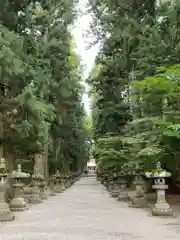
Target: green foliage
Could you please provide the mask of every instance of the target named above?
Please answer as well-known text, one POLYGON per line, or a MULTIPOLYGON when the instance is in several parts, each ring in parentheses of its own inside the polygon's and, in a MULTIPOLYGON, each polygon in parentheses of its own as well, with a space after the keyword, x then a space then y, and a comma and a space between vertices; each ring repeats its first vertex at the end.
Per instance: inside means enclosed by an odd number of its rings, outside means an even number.
POLYGON ((172 5, 164 1, 160 4, 156 5, 156 1, 134 1, 110 1, 106 0, 100 1, 93 1, 89 0, 89 8, 92 13, 93 17, 92 29, 98 41, 101 41, 101 50, 98 56, 93 70, 88 82, 91 88, 90 92, 92 99, 93 126, 94 140, 93 152, 99 164, 100 168, 111 168, 118 169, 124 166, 131 166, 136 163, 141 164, 145 170, 150 170, 155 167, 155 163, 158 159, 163 163, 164 167, 173 172, 174 178, 178 165, 180 153, 179 136, 180 128, 179 109, 180 111, 179 98, 180 75, 179 68, 180 37, 179 26, 179 13, 180 5, 178 1, 173 1, 172 5))
POLYGON ((1 88, 0 97, 1 122, 3 130, 1 133, 1 144, 3 144, 5 151, 11 153, 14 159, 29 159, 32 161, 34 153, 40 153, 48 150, 50 171, 55 171, 57 167, 64 171, 76 171, 83 168, 87 161, 89 154, 90 141, 89 134, 89 129, 86 124, 87 118, 82 103, 82 95, 84 91, 81 83, 82 77, 81 64, 79 58, 75 52, 75 46, 69 28, 73 23, 76 18, 76 14, 75 7, 76 1, 49 1, 43 0, 38 2, 33 0, 12 2, 8 0, 3 0, 0 4, 0 59, 1 63, 0 72, 0 84, 1 88))

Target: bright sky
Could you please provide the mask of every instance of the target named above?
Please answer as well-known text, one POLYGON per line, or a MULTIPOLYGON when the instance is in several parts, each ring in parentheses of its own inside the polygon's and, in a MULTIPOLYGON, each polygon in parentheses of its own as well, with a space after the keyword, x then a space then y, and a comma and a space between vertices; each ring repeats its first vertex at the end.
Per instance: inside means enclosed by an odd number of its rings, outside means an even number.
MULTIPOLYGON (((75 29, 74 27, 73 33, 75 40, 77 48, 77 52, 80 56, 82 60, 82 62, 85 66, 84 77, 85 80, 87 78, 93 66, 95 58, 97 54, 99 49, 99 45, 98 44, 94 46, 89 49, 87 49, 87 40, 86 32, 89 28, 89 27, 91 20, 91 16, 88 14, 86 13, 79 17, 76 24, 75 25, 75 29)), ((89 100, 88 95, 86 92, 83 97, 83 102, 84 102, 87 113, 90 114, 90 98, 89 100)), ((78 7, 82 10, 80 11, 85 12, 86 8, 86 4, 87 0, 79 0, 79 5, 78 7)), ((87 90, 88 90, 88 86, 86 85, 85 85, 87 90)))

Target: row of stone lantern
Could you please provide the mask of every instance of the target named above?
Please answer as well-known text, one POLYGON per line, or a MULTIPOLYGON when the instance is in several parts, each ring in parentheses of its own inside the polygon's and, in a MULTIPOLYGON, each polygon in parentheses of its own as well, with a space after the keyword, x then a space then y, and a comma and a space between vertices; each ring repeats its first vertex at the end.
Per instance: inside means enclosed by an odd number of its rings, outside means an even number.
POLYGON ((0 221, 10 221, 15 219, 13 212, 19 211, 23 211, 28 209, 28 203, 36 204, 40 203, 49 196, 55 196, 57 192, 58 194, 64 191, 68 188, 78 179, 79 175, 73 174, 66 175, 62 175, 58 169, 56 174, 52 175, 49 180, 49 189, 44 178, 45 177, 41 173, 36 165, 34 167, 34 171, 32 175, 32 179, 31 186, 27 192, 29 194, 25 201, 23 193, 23 188, 24 186, 23 179, 31 177, 29 173, 22 172, 20 163, 17 167, 17 169, 10 174, 7 172, 5 160, 3 157, 0 161, 0 221), (5 194, 7 187, 9 178, 13 179, 14 183, 12 185, 14 192, 14 196, 8 205, 5 199, 5 194))
POLYGON ((146 197, 146 183, 145 178, 153 179, 154 181, 153 189, 157 190, 156 191, 157 201, 152 210, 152 215, 157 216, 172 216, 173 212, 169 205, 166 201, 165 194, 165 190, 169 187, 165 183, 165 179, 171 176, 172 174, 162 169, 160 162, 157 162, 156 166, 156 170, 153 172, 145 172, 136 165, 133 170, 129 171, 126 169, 122 168, 120 172, 111 174, 97 172, 97 178, 100 182, 106 186, 108 191, 109 191, 111 196, 115 198, 119 201, 126 201, 129 203, 129 207, 140 208, 145 208, 149 207, 146 197), (132 185, 135 186, 136 191, 136 195, 130 199, 128 192, 128 184, 130 181, 132 178, 132 185))

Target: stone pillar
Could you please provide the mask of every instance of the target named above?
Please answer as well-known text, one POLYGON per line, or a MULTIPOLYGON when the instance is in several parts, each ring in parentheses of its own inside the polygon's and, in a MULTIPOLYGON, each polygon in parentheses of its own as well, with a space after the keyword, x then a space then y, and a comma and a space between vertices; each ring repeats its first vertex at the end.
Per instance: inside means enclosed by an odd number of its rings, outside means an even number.
MULTIPOLYGON (((35 160, 34 167, 32 178, 33 181, 32 182, 31 196, 31 200, 30 200, 32 204, 37 204, 42 202, 42 200, 40 196, 40 179, 44 178, 43 177, 40 173, 39 166, 38 167, 38 162, 36 161, 35 160)), ((34 159, 37 160, 37 158, 34 159)))
POLYGON ((51 176, 50 179, 50 183, 49 196, 55 196, 56 195, 55 190, 55 181, 56 181, 55 177, 51 176))
POLYGON ((165 190, 168 189, 168 185, 165 184, 165 180, 166 178, 171 176, 171 173, 161 168, 161 163, 159 162, 157 162, 156 166, 156 170, 152 172, 146 172, 145 174, 147 178, 151 178, 155 179, 155 183, 153 186, 154 189, 156 189, 157 197, 157 201, 153 208, 152 209, 152 215, 157 216, 173 216, 174 213, 173 212, 169 205, 166 201, 165 196, 165 190))
POLYGON ((22 180, 20 179, 27 178, 31 175, 30 174, 22 172, 21 169, 21 165, 19 164, 17 168, 17 170, 12 172, 11 177, 15 180, 15 184, 13 184, 14 189, 15 193, 15 195, 10 204, 10 209, 13 211, 23 211, 28 209, 28 206, 23 197, 23 188, 24 184, 20 181, 22 180))
POLYGON ((126 191, 128 181, 127 178, 127 176, 123 175, 119 177, 120 189, 119 195, 118 197, 118 201, 124 201, 122 202, 126 201, 129 201, 129 198, 127 190, 126 191))
POLYGON ((168 189, 168 185, 165 184, 165 179, 163 178, 156 178, 155 181, 155 185, 153 185, 153 188, 156 189, 157 197, 157 201, 153 208, 152 209, 152 215, 157 216, 172 216, 173 214, 173 212, 166 200, 165 195, 165 190, 168 189))
POLYGON ((135 186, 136 192, 136 196, 132 198, 130 204, 129 202, 129 207, 138 208, 147 208, 148 206, 148 205, 145 195, 145 182, 143 178, 143 176, 140 172, 139 174, 135 175, 135 177, 133 181, 133 183, 135 186))
POLYGON ((41 189, 40 188, 40 193, 42 197, 42 199, 47 199, 47 198, 49 194, 49 192, 47 184, 48 179, 47 178, 48 174, 47 176, 47 171, 46 171, 47 166, 46 161, 47 161, 47 157, 44 151, 42 154, 35 154, 35 167, 37 168, 38 174, 41 174, 43 178, 44 179, 40 181, 40 185, 39 185, 41 189))
POLYGON ((36 152, 35 157, 34 166, 38 171, 40 173, 44 175, 44 171, 43 160, 43 155, 41 154, 37 154, 36 152))
POLYGON ((34 178, 33 180, 31 193, 31 197, 30 202, 33 204, 37 204, 42 202, 42 200, 40 196, 39 182, 37 178, 34 178))
POLYGON ((113 181, 112 189, 110 193, 111 197, 113 197, 117 198, 119 195, 121 189, 120 182, 118 180, 114 180, 116 181, 113 181))

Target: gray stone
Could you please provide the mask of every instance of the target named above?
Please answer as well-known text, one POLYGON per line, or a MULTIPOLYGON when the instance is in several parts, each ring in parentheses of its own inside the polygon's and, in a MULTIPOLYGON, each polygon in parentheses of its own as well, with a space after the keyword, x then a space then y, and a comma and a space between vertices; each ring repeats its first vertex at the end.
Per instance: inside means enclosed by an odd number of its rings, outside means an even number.
POLYGON ((35 179, 33 181, 32 192, 31 196, 30 203, 35 204, 41 203, 42 201, 41 197, 40 196, 40 190, 38 181, 35 179))
POLYGON ((111 197, 117 198, 119 196, 121 188, 120 184, 118 182, 114 182, 111 188, 111 189, 110 193, 111 197))
POLYGON ((66 190, 66 188, 63 180, 60 180, 55 186, 55 193, 61 193, 66 190))
POLYGON ((122 201, 125 202, 130 200, 130 198, 127 191, 124 189, 123 189, 119 192, 118 201, 122 201))
POLYGON ((130 204, 129 202, 129 207, 136 208, 146 208, 148 207, 148 203, 146 199, 146 196, 144 194, 144 190, 143 186, 136 186, 136 196, 132 198, 130 204))

